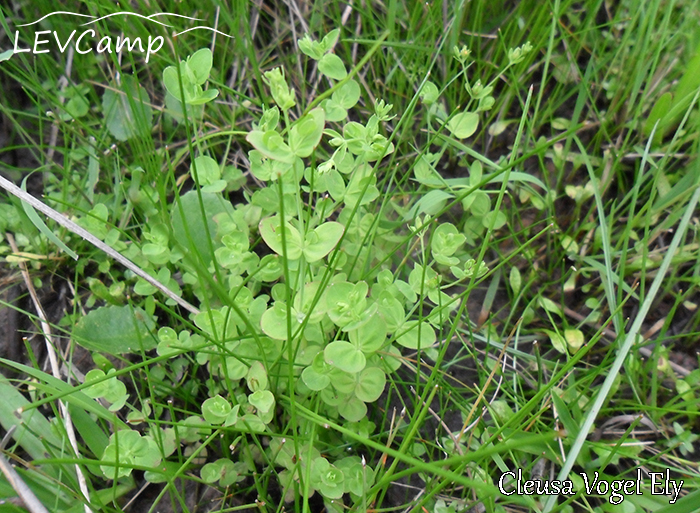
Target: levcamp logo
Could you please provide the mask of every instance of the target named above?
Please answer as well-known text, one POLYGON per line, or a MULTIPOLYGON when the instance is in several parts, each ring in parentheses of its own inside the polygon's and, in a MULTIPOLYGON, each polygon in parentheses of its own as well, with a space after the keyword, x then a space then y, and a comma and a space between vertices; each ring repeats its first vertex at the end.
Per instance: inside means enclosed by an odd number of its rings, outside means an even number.
MULTIPOLYGON (((79 24, 69 35, 61 37, 55 30, 35 30, 28 46, 23 47, 20 41, 20 30, 15 30, 14 44, 13 49, 0 53, 0 61, 7 60, 14 54, 29 53, 36 55, 49 53, 52 46, 62 54, 72 45, 76 53, 83 55, 94 52, 98 54, 106 53, 139 52, 145 55, 145 62, 149 62, 150 57, 162 48, 164 41, 163 36, 149 34, 147 38, 120 35, 115 38, 110 35, 100 37, 95 29, 98 23, 109 18, 120 16, 134 16, 147 20, 151 23, 164 27, 173 27, 173 25, 160 20, 168 20, 172 17, 198 22, 203 20, 173 13, 159 13, 146 16, 138 13, 128 12, 118 12, 99 17, 65 11, 57 11, 46 15, 35 21, 19 25, 16 27, 31 27, 54 15, 80 17, 84 22, 79 24)), ((173 38, 194 30, 205 29, 230 38, 232 37, 213 28, 203 25, 199 25, 172 34, 173 38)))

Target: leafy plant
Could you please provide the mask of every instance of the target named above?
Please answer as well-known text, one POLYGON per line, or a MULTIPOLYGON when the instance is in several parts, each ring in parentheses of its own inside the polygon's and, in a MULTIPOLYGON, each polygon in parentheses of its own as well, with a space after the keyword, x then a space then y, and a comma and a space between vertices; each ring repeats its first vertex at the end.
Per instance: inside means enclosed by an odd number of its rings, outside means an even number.
MULTIPOLYGON (((584 488, 572 464, 611 482, 632 467, 672 467, 692 487, 698 371, 683 375, 673 347, 697 339, 697 245, 686 227, 696 206, 692 101, 697 60, 680 53, 685 45, 696 46, 692 12, 684 3, 637 5, 626 0, 608 6, 520 3, 505 14, 488 2, 385 4, 381 13, 324 2, 290 17, 283 5, 217 11, 217 30, 231 29, 235 40, 197 30, 172 40, 176 66, 162 53, 146 63, 107 52, 66 59, 4 51, 1 109, 10 126, 3 152, 3 175, 21 176, 28 151, 41 163, 44 200, 132 262, 131 266, 90 246, 14 199, 0 201, 0 252, 10 266, 27 265, 39 293, 56 290, 69 309, 46 346, 78 343, 59 353, 56 377, 43 372, 35 335, 24 344, 33 365, 1 360, 22 378, 0 384, 5 401, 0 423, 16 431, 8 447, 20 475, 50 511, 121 511, 142 480, 164 484, 160 496, 187 511, 193 482, 222 488, 223 509, 365 511, 378 509, 500 512, 506 509, 613 511, 606 497, 540 498, 505 494, 495 485, 506 470, 521 468, 525 478, 558 475, 584 488), (662 452, 633 441, 641 432, 669 447, 662 452), (683 118, 685 127, 665 147, 658 144, 683 118), (18 78, 32 103, 17 102, 14 80, 18 78), (31 136, 35 126, 50 127, 51 139, 31 136), (304 25, 322 34, 294 39, 304 25), (357 32, 342 33, 350 18, 357 32), (646 141, 657 120, 655 141, 646 141)), ((647 495, 626 497, 623 509, 654 510, 668 500, 647 495)), ((201 16, 207 7, 185 2, 170 11, 201 16)), ((40 22, 61 34, 68 22, 57 14, 40 22)), ((31 4, 0 17, 19 25, 31 4)), ((0 499, 14 494, 0 481, 0 499)), ((90 14, 114 14, 99 5, 90 14)), ((119 17, 101 20, 103 30, 119 17)))
MULTIPOLYGON (((294 463, 289 445, 280 444, 280 428, 294 418, 294 402, 348 426, 363 420, 401 364, 400 348, 432 352, 448 311, 456 309, 459 301, 442 290, 443 269, 450 268, 457 281, 472 277, 475 261, 463 250, 467 237, 453 225, 419 213, 439 214, 445 201, 429 207, 424 203, 407 215, 402 209, 378 209, 377 167, 395 148, 382 129, 392 107, 379 100, 366 124, 346 119, 361 97, 359 86, 331 50, 340 34, 335 30, 318 43, 307 36, 298 42, 301 50, 319 63, 319 71, 339 82, 328 99, 293 121, 288 114, 297 103, 280 67, 263 74, 276 105, 266 109, 248 134, 250 171, 265 186, 249 194, 249 203, 233 205, 221 195, 226 186, 218 162, 204 154, 193 159, 190 171, 197 188, 182 195, 170 204, 172 235, 160 225, 151 225, 139 250, 130 252, 148 270, 159 266, 158 279, 178 288, 171 278, 176 272, 201 300, 202 311, 193 318, 199 333, 162 327, 156 339, 143 332, 125 332, 123 326, 137 324, 114 314, 131 315, 129 306, 101 308, 89 314, 74 330, 75 339, 86 347, 115 354, 132 350, 136 338, 144 351, 157 346, 159 356, 182 355, 194 350, 194 359, 178 359, 181 372, 196 362, 210 372, 209 397, 202 404, 198 423, 227 432, 266 433, 274 438, 265 456, 285 469, 279 477, 288 487, 295 483, 319 492, 326 500, 337 500, 348 494, 356 499, 373 484, 375 470, 355 456, 347 457, 333 450, 321 457, 322 437, 301 451, 309 465, 294 463), (406 276, 392 264, 405 245, 422 247, 421 259, 406 276), (200 274, 205 267, 220 285, 211 288, 200 274), (428 313, 414 314, 415 302, 425 303, 428 313), (389 223, 394 230, 378 230, 376 226, 389 223), (251 243, 257 232, 262 240, 256 247, 251 243)), ((180 75, 174 67, 165 68, 163 79, 169 98, 182 99, 189 105, 202 105, 216 96, 215 90, 202 90, 212 64, 209 50, 201 50, 180 63, 180 75)), ((113 436, 101 459, 117 466, 102 468, 106 476, 123 477, 134 467, 157 461, 152 437, 123 431, 113 436)), ((105 398, 115 408, 124 403, 121 383, 97 370, 89 378, 105 378, 89 389, 92 396, 105 398)), ((221 459, 202 468, 202 479, 228 486, 238 480, 237 471, 228 460, 221 459)), ((472 112, 453 115, 446 128, 461 139, 475 132, 479 116, 472 112)), ((142 296, 150 296, 156 290, 140 280, 133 289, 142 296)), ((481 181, 480 166, 475 164, 471 183, 475 188, 481 181)), ((305 433, 312 427, 308 420, 298 419, 296 429, 305 433)), ((137 309, 138 318, 153 325, 147 313, 137 309)), ((203 442, 194 432, 184 438, 195 444, 203 442)), ((487 216, 487 206, 474 210, 487 216)), ((487 270, 480 262, 478 276, 487 270)))

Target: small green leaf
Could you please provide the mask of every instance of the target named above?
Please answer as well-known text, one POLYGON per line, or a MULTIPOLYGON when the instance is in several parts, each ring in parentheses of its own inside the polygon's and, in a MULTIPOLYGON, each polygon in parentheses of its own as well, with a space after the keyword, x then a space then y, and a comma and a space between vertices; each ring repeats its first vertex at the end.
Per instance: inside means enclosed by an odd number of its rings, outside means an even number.
POLYGON ((342 80, 348 75, 345 67, 340 58, 334 54, 330 54, 323 55, 318 64, 319 71, 330 78, 337 80, 342 80))
POLYGON ((282 239, 282 229, 286 230, 284 236, 286 240, 287 254, 287 258, 291 260, 296 260, 300 258, 302 254, 302 240, 298 230, 291 225, 287 220, 283 228, 281 224, 281 219, 278 215, 272 217, 263 219, 259 224, 259 230, 262 237, 266 244, 276 253, 281 256, 284 256, 284 247, 282 239))
POLYGON ((278 67, 264 73, 263 79, 270 88, 271 93, 275 102, 283 111, 287 111, 295 105, 295 94, 293 90, 288 87, 283 68, 278 67))
POLYGON ((204 419, 211 424, 222 424, 227 418, 230 413, 232 408, 229 402, 218 394, 216 396, 205 400, 201 408, 204 419))
POLYGON ((344 232, 344 226, 340 223, 330 221, 319 226, 311 232, 306 235, 303 251, 304 256, 309 263, 315 262, 321 259, 330 253, 340 240, 344 232))
POLYGON ((350 343, 345 341, 335 341, 326 346, 324 352, 325 360, 328 364, 346 372, 353 374, 361 371, 366 366, 366 359, 363 352, 350 343))
POLYGON ((215 237, 217 230, 217 224, 213 218, 220 214, 233 215, 233 207, 229 200, 225 199, 219 194, 201 192, 203 211, 200 205, 200 196, 196 190, 192 190, 183 195, 178 201, 172 201, 171 212, 174 240, 183 246, 194 254, 200 254, 206 266, 212 261, 213 255, 212 246, 214 250, 219 244, 211 239, 215 237), (182 206, 182 214, 179 210, 182 206))
POLYGON ((331 99, 327 99, 321 102, 321 107, 324 111, 325 115, 325 120, 329 122, 338 122, 343 120, 347 117, 348 113, 343 107, 332 98, 331 99))
POLYGON ((298 40, 298 45, 300 50, 305 54, 313 59, 318 61, 323 57, 324 51, 321 45, 318 41, 312 40, 309 34, 305 34, 303 38, 298 40))
POLYGON ((366 297, 368 290, 368 286, 366 282, 362 281, 356 284, 352 284, 347 282, 336 282, 327 289, 325 296, 325 300, 328 308, 327 313, 331 320, 339 327, 344 327, 348 325, 352 322, 361 320, 367 313, 367 301, 366 297))
POLYGON ((254 406, 259 412, 266 413, 271 411, 274 406, 275 402, 274 395, 268 390, 259 390, 249 395, 248 399, 250 404, 254 406))
POLYGON ((289 140, 289 145, 292 151, 296 156, 304 158, 310 156, 313 151, 318 145, 321 139, 325 122, 324 116, 324 112, 322 108, 315 108, 306 115, 294 123, 290 131, 289 140))
POLYGON ((246 377, 247 386, 251 392, 268 389, 268 378, 266 370, 262 362, 258 361, 254 361, 251 365, 246 377))
POLYGON ((448 200, 453 198, 455 196, 443 190, 436 189, 430 191, 419 199, 410 210, 406 216, 406 220, 414 219, 418 215, 422 214, 435 215, 441 212, 444 208, 448 200))
POLYGON ((397 342, 404 347, 411 349, 427 349, 435 343, 436 339, 436 334, 432 327, 426 322, 410 321, 399 330, 400 332, 407 331, 397 338, 397 342))
POLYGON ((161 462, 160 451, 154 440, 149 436, 142 437, 138 432, 131 430, 121 430, 111 435, 109 445, 106 447, 101 459, 105 463, 110 463, 116 465, 104 465, 100 467, 105 477, 113 479, 130 475, 134 466, 154 467, 161 462))
POLYGON ((284 141, 280 134, 274 130, 269 130, 265 132, 259 131, 252 131, 246 136, 246 140, 257 150, 266 157, 271 159, 289 163, 293 162, 295 156, 291 149, 284 141))
POLYGON ((201 85, 205 83, 209 77, 210 72, 213 64, 213 56, 211 50, 208 48, 202 48, 187 58, 187 65, 192 74, 195 83, 201 85))
POLYGON ((563 317, 562 311, 560 307, 556 303, 550 299, 542 296, 540 296, 538 300, 540 306, 546 310, 551 313, 555 313, 562 317, 563 317))
POLYGON ((435 229, 431 242, 431 249, 434 257, 438 260, 438 256, 450 257, 465 243, 466 237, 458 231, 456 227, 450 223, 443 223, 435 229))
POLYGON ((200 185, 209 185, 214 183, 221 178, 221 170, 217 162, 212 158, 208 156, 201 156, 196 158, 190 168, 190 173, 193 178, 196 177, 200 185))
POLYGON ((204 91, 196 90, 196 96, 187 102, 190 105, 195 106, 202 105, 211 101, 218 97, 219 93, 219 90, 215 88, 211 88, 204 91))
POLYGON ((337 42, 340 34, 340 29, 337 28, 332 30, 321 40, 320 44, 321 50, 325 53, 331 51, 337 42))
POLYGON ((464 209, 468 208, 473 215, 479 217, 484 217, 490 212, 491 202, 488 194, 482 191, 476 191, 465 198, 462 202, 464 209))
MULTIPOLYGON (((174 66, 167 66, 163 72, 163 82, 167 92, 176 100, 181 103, 182 101, 182 92, 180 85, 177 68, 174 66)), ((194 96, 194 84, 187 80, 187 75, 183 72, 182 77, 182 81, 185 92, 184 99, 187 104, 194 96)))
POLYGON ((584 336, 581 330, 577 329, 564 329, 564 337, 571 352, 571 353, 575 353, 584 343, 584 336))
POLYGON ((567 354, 566 343, 565 339, 561 335, 554 331, 544 329, 543 331, 548 335, 553 346, 559 353, 563 354, 567 354))
POLYGON ((0 53, 0 62, 2 62, 10 59, 14 53, 14 49, 10 49, 0 53))
POLYGON ((422 101, 427 105, 431 105, 436 102, 439 96, 439 89, 434 83, 430 81, 426 81, 421 90, 419 94, 422 101))
POLYGON ((367 367, 359 374, 357 386, 355 390, 355 394, 357 398, 366 403, 370 403, 376 401, 381 395, 384 390, 386 383, 386 376, 384 372, 377 367, 367 367))
POLYGON ((462 139, 469 137, 475 133, 478 127, 479 116, 475 113, 469 112, 462 112, 453 116, 447 124, 447 127, 451 134, 457 138, 462 139))
POLYGON ((509 274, 509 282, 515 296, 517 296, 521 288, 522 281, 521 274, 517 267, 512 267, 509 274))
POLYGON ((357 81, 350 79, 331 95, 334 102, 344 109, 350 109, 356 105, 359 100, 361 93, 361 88, 357 81))
POLYGON ((287 313, 286 306, 282 303, 276 302, 273 307, 265 311, 260 320, 262 331, 271 338, 277 340, 287 340, 287 313))
POLYGON ((223 486, 229 486, 235 483, 238 479, 238 474, 235 463, 229 459, 225 458, 222 458, 216 461, 208 463, 201 468, 200 472, 200 476, 205 483, 212 484, 218 482, 223 486))
POLYGON ((507 217, 503 212, 499 210, 500 211, 490 211, 483 217, 482 222, 485 228, 490 228, 493 223, 493 229, 496 230, 502 228, 507 222, 507 217))
POLYGON ((338 406, 338 411, 342 417, 351 422, 358 422, 365 418, 367 414, 367 407, 364 402, 353 396, 342 402, 338 406))
POLYGON ((310 366, 304 369, 301 374, 302 379, 308 388, 314 391, 320 391, 325 389, 329 385, 331 381, 329 376, 325 374, 320 374, 314 367, 310 366))
MULTIPOLYGON (((377 351, 382 348, 387 341, 386 335, 387 331, 387 324, 381 315, 381 305, 379 310, 376 314, 372 315, 367 322, 357 329, 349 332, 350 342, 361 351, 368 355, 377 351)), ((403 321, 403 311, 401 308, 401 316, 403 321)))

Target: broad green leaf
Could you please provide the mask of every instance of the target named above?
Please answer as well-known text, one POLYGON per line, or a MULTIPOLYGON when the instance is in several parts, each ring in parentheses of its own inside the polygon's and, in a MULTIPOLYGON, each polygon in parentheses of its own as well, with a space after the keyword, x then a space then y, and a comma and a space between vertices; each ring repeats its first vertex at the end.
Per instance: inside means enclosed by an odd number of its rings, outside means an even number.
POLYGON ((577 329, 564 329, 564 337, 570 350, 572 354, 576 352, 584 343, 584 336, 581 330, 577 329))
POLYGON ((187 58, 187 65, 192 74, 195 83, 201 85, 205 83, 209 77, 213 62, 213 56, 211 50, 208 48, 202 48, 187 58))
POLYGON ((546 310, 551 313, 555 313, 562 317, 563 317, 562 309, 555 302, 550 299, 543 296, 540 296, 538 299, 539 305, 546 310))
POLYGON ((203 311, 195 315, 194 320, 195 324, 205 333, 211 336, 211 338, 218 340, 234 338, 237 334, 235 318, 231 311, 230 307, 223 307, 219 309, 212 309, 203 311))
POLYGON ((381 395, 384 390, 386 382, 386 376, 384 372, 377 367, 367 367, 359 374, 358 379, 357 386, 355 390, 355 394, 357 398, 364 402, 369 403, 376 401, 381 395))
POLYGON ((366 282, 362 281, 356 284, 352 284, 347 282, 336 282, 327 289, 325 297, 328 315, 333 322, 340 327, 348 326, 351 322, 361 319, 362 315, 367 313, 367 301, 366 297, 368 290, 368 286, 366 282))
POLYGON ((331 221, 323 224, 307 234, 304 243, 303 253, 306 260, 310 263, 318 261, 330 253, 340 240, 344 232, 344 227, 341 223, 331 221))
POLYGON ((358 422, 365 418, 367 414, 367 407, 365 403, 353 396, 347 400, 341 402, 338 406, 338 411, 342 417, 351 422, 358 422))
POLYGON ((359 100, 361 93, 360 85, 356 81, 351 79, 332 94, 332 100, 344 109, 350 109, 356 105, 359 100))
POLYGON ((340 34, 340 30, 341 29, 337 28, 332 30, 321 40, 320 45, 321 49, 324 53, 331 51, 337 42, 340 34))
POLYGON ((456 227, 450 223, 441 223, 435 230, 431 242, 431 248, 433 255, 438 259, 436 255, 451 256, 465 243, 466 237, 458 231, 456 227))
POLYGON ((322 137, 325 121, 324 116, 324 112, 322 108, 315 108, 293 125, 290 131, 289 140, 289 146, 291 150, 296 156, 304 158, 310 156, 313 151, 318 145, 322 137))
POLYGON ((166 91, 165 98, 166 112, 174 118, 179 124, 185 121, 185 112, 189 120, 201 119, 203 112, 203 105, 194 105, 190 103, 186 103, 184 108, 181 101, 167 90, 166 91))
POLYGON ((134 308, 126 306, 108 306, 99 308, 90 312, 79 321, 72 331, 72 338, 79 344, 87 349, 104 352, 112 355, 144 351, 152 349, 157 346, 157 339, 150 334, 155 327, 155 323, 148 314, 139 308, 134 308))
POLYGON ((435 187, 438 186, 444 186, 444 182, 442 178, 435 168, 435 165, 440 155, 438 154, 427 153, 419 156, 419 157, 414 166, 414 170, 413 170, 415 178, 419 183, 435 187))
MULTIPOLYGON (((405 317, 405 311, 402 302, 400 301, 391 294, 387 292, 383 292, 380 296, 377 302, 378 308, 378 314, 384 324, 385 329, 390 332, 394 332, 404 323, 405 317)), ((363 342, 363 350, 366 343, 363 342)))
POLYGON ((221 170, 218 163, 212 158, 208 156, 201 156, 196 158, 190 168, 190 173, 193 178, 196 177, 200 185, 209 185, 214 183, 221 178, 221 170))
POLYGON ((116 91, 112 89, 106 89, 104 94, 102 103, 106 126, 110 133, 121 142, 138 135, 142 136, 150 133, 153 122, 153 114, 148 93, 136 80, 133 76, 123 75, 121 81, 121 87, 116 91))
POLYGON ((479 118, 477 114, 472 112, 462 112, 453 116, 447 124, 448 129, 454 137, 461 139, 469 137, 475 133, 478 127, 479 118))
POLYGON ((235 483, 238 479, 238 474, 235 463, 231 460, 227 458, 222 458, 214 462, 208 463, 201 468, 200 472, 200 476, 205 483, 212 484, 218 481, 223 486, 229 486, 235 483))
POLYGON ((298 314, 304 317, 309 317, 308 324, 315 324, 322 321, 326 312, 326 304, 323 300, 316 301, 316 296, 323 296, 318 292, 322 282, 318 281, 306 283, 302 292, 295 295, 293 305, 298 314), (313 304, 313 311, 311 309, 313 304))
POLYGON ((291 149, 284 141, 281 135, 274 130, 269 130, 265 132, 253 130, 246 136, 246 140, 256 149, 266 157, 271 159, 289 163, 293 162, 295 156, 291 149))
POLYGON ((253 361, 246 376, 246 382, 248 387, 251 392, 255 392, 259 390, 264 390, 268 389, 268 378, 266 369, 261 361, 253 361))
POLYGON ((105 463, 118 463, 118 465, 104 465, 100 467, 105 477, 113 479, 130 475, 134 466, 155 467, 161 460, 160 451, 154 440, 149 436, 141 436, 137 431, 129 430, 122 430, 114 433, 110 438, 110 444, 106 447, 101 459, 105 463))
POLYGON ((410 220, 421 214, 435 215, 443 210, 448 200, 455 196, 443 190, 436 189, 430 191, 419 199, 406 215, 406 220, 410 220))
POLYGON ((320 107, 324 110, 325 116, 325 120, 329 122, 338 122, 344 120, 348 114, 347 110, 334 100, 335 99, 330 98, 325 100, 321 102, 320 107))
POLYGON ((426 322, 410 321, 399 330, 400 332, 407 331, 397 338, 397 343, 409 349, 427 349, 435 343, 436 339, 436 334, 432 327, 426 322))
POLYGON ((274 395, 268 390, 259 390, 249 395, 248 399, 251 405, 252 405, 260 412, 266 413, 270 411, 274 406, 275 402, 274 395))
POLYGON ((192 190, 183 195, 179 200, 179 204, 182 208, 182 215, 177 201, 173 201, 171 207, 171 215, 174 240, 181 244, 185 249, 195 254, 201 255, 204 264, 208 265, 213 259, 213 251, 220 245, 215 239, 217 231, 217 223, 213 220, 214 216, 224 213, 233 217, 234 209, 230 202, 219 194, 202 192, 201 196, 203 207, 203 213, 200 204, 198 191, 192 190))
POLYGON ((495 210, 487 213, 482 220, 482 224, 483 224, 485 228, 490 228, 493 223, 493 229, 496 230, 502 228, 507 222, 507 218, 505 214, 501 211, 495 211, 495 210))
POLYGON ((345 67, 340 58, 334 54, 329 54, 323 55, 318 64, 318 69, 325 75, 335 80, 342 80, 348 75, 345 67))
MULTIPOLYGON (((387 341, 386 335, 387 331, 387 325, 381 314, 381 304, 379 310, 376 314, 372 315, 367 322, 357 329, 349 332, 349 338, 351 343, 358 349, 367 354, 373 353, 382 348, 387 341)), ((402 313, 402 321, 403 319, 403 310, 402 313)))
POLYGON ((325 361, 330 365, 349 373, 358 373, 366 366, 366 359, 363 352, 349 342, 343 341, 333 341, 324 350, 325 361))
MULTIPOLYGON (((128 398, 126 386, 119 380, 113 376, 111 378, 97 383, 92 386, 85 389, 84 393, 92 398, 103 398, 108 402, 112 404, 109 409, 111 411, 117 411, 123 406, 128 398)), ((85 383, 98 380, 107 376, 101 369, 93 369, 85 375, 85 383)), ((107 375, 114 374, 116 371, 112 368, 107 375)))
MULTIPOLYGON (((288 335, 287 316, 286 306, 283 303, 277 302, 271 308, 265 311, 261 318, 261 327, 264 333, 273 339, 278 340, 286 340, 288 335)), ((292 325, 292 329, 294 329, 294 325, 292 325)))
POLYGON ((427 105, 431 105, 436 102, 439 96, 439 89, 434 83, 430 81, 426 81, 424 85, 419 94, 422 101, 427 105))
POLYGON ((305 368, 302 372, 301 377, 304 382, 308 388, 314 391, 320 391, 326 388, 330 383, 330 378, 328 375, 319 373, 318 371, 311 366, 305 368))
POLYGON ((376 186, 376 177, 371 166, 363 164, 354 171, 346 189, 343 199, 344 203, 350 208, 354 208, 359 201, 360 206, 371 203, 379 197, 379 191, 376 186))
POLYGON ((225 421, 232 409, 231 404, 226 399, 219 395, 213 397, 205 400, 201 408, 204 419, 211 424, 221 424, 225 421))
POLYGON ((491 206, 491 202, 488 194, 482 191, 476 191, 464 198, 462 203, 463 208, 468 209, 474 216, 483 217, 489 213, 491 206))
POLYGON ((196 90, 196 96, 189 100, 187 103, 194 106, 202 105, 211 101, 218 97, 219 93, 219 90, 215 88, 210 88, 204 91, 196 90))
MULTIPOLYGON (((276 253, 281 256, 284 256, 284 247, 282 239, 282 232, 281 219, 278 215, 272 217, 263 219, 259 224, 259 230, 262 237, 266 244, 276 253)), ((284 235, 286 243, 287 251, 286 257, 290 260, 296 260, 300 258, 302 254, 302 240, 298 230, 287 221, 284 223, 284 235)))
MULTIPOLYGON (((177 67, 173 66, 167 66, 163 72, 163 82, 167 92, 181 104, 183 95, 179 80, 177 67)), ((185 102, 188 103, 194 96, 194 84, 188 81, 185 73, 183 71, 182 76, 182 81, 185 92, 184 97, 185 102)))

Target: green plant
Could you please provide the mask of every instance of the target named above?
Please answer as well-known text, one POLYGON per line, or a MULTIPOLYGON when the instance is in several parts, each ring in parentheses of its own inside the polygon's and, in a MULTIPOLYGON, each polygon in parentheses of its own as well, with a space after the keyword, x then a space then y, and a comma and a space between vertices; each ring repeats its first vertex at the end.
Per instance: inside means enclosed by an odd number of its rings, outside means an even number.
MULTIPOLYGON (((450 197, 477 198, 482 184, 481 165, 475 162, 466 195, 460 184, 431 183, 429 170, 415 173, 434 188, 408 211, 392 201, 379 203, 378 164, 395 149, 383 131, 383 124, 391 120, 391 106, 377 100, 374 113, 364 124, 346 119, 361 97, 359 85, 331 50, 339 35, 335 30, 318 43, 307 36, 298 42, 301 50, 318 62, 318 70, 333 81, 325 99, 292 122, 290 110, 297 103, 280 67, 263 74, 276 106, 266 108, 247 136, 251 174, 266 186, 247 194, 248 202, 232 205, 221 195, 227 185, 218 162, 204 152, 193 159, 190 170, 196 189, 183 194, 169 205, 171 226, 150 223, 140 246, 132 245, 127 254, 161 281, 178 290, 171 277, 176 273, 199 299, 202 311, 192 318, 196 330, 161 327, 156 339, 143 332, 128 332, 100 321, 120 314, 119 326, 137 326, 146 313, 126 307, 103 307, 89 313, 72 333, 88 347, 116 354, 135 350, 125 342, 137 338, 143 351, 154 347, 161 357, 174 357, 181 375, 192 366, 204 366, 210 376, 201 412, 188 420, 204 428, 200 436, 209 437, 209 432, 265 434, 272 438, 263 458, 282 469, 279 482, 290 493, 299 486, 306 501, 317 490, 328 502, 348 495, 357 502, 372 487, 376 473, 366 461, 333 448, 332 436, 297 413, 298 406, 350 427, 366 421, 369 406, 379 399, 404 360, 401 347, 436 358, 444 346, 436 341, 460 299, 443 292, 461 281, 483 276, 489 269, 466 253, 466 238, 454 224, 437 220, 450 197), (416 251, 416 262, 410 267, 401 266, 401 255, 416 251), (294 436, 294 443, 285 442, 285 432, 294 436)), ((162 77, 170 99, 182 98, 187 105, 202 105, 217 95, 202 90, 211 67, 211 52, 200 50, 176 67, 166 68, 162 77)), ((103 467, 105 475, 127 476, 129 467, 155 461, 157 449, 155 436, 121 432, 105 449, 101 459, 119 467, 103 467)), ((238 481, 238 473, 229 460, 220 459, 201 468, 201 479, 227 486, 238 481)), ((455 137, 466 138, 475 132, 478 114, 462 110, 441 121, 455 137)), ((88 390, 119 407, 123 399, 112 378, 88 390)), ((488 205, 479 210, 470 203, 464 206, 483 215, 479 225, 493 228, 488 205)), ((156 289, 140 280, 133 291, 150 298, 156 289)), ((195 446, 205 441, 194 433, 183 437, 195 446)), ((162 390, 170 388, 166 364, 162 390)), ((363 427, 364 436, 372 435, 372 422, 363 427)), ((110 376, 96 370, 89 378, 110 376)), ((165 458, 172 452, 160 449, 160 457, 165 458)))
MULTIPOLYGON (((108 53, 66 60, 14 54, 1 67, 30 94, 31 104, 17 108, 13 87, 0 89, 0 109, 11 122, 2 162, 14 178, 25 172, 12 153, 30 149, 42 166, 44 201, 132 260, 132 267, 53 224, 14 200, 0 202, 0 254, 28 266, 40 294, 62 285, 71 310, 54 328, 93 353, 94 371, 81 353, 57 352, 69 375, 47 376, 30 337, 28 365, 1 360, 22 376, 0 387, 12 404, 0 406, 2 427, 17 425, 15 443, 7 446, 21 476, 51 511, 121 511, 143 480, 162 484, 161 496, 186 512, 194 482, 224 489, 222 509, 327 510, 503 511, 507 509, 609 511, 608 498, 583 494, 582 469, 609 482, 634 470, 670 469, 693 487, 698 378, 675 363, 697 340, 697 245, 689 213, 694 207, 696 141, 690 128, 665 138, 684 115, 683 127, 694 127, 695 60, 682 53, 697 46, 692 9, 684 2, 623 2, 522 2, 508 10, 497 2, 375 3, 372 10, 331 2, 299 5, 300 13, 274 1, 259 9, 236 3, 217 12, 217 28, 236 34, 235 42, 199 31, 172 40, 176 56, 122 59, 108 53), (575 482, 573 493, 557 500, 504 494, 494 483, 516 467, 535 479, 560 473, 575 482), (634 440, 640 436, 667 444, 664 452, 634 440), (42 125, 58 136, 54 141, 35 136, 42 125), (68 451, 70 421, 75 427, 78 446, 68 451), (305 27, 326 37, 296 39, 305 27), (83 468, 88 487, 80 487, 76 464, 83 468), (358 31, 340 33, 350 18, 358 31), (645 140, 658 119, 654 142, 645 140)), ((623 508, 654 510, 667 497, 627 496, 623 508)), ((189 15, 209 4, 185 1, 164 6, 189 15)), ((68 23, 58 15, 39 22, 61 33, 68 23)), ((35 18, 28 6, 20 6, 6 19, 35 18)), ((88 7, 90 14, 112 14, 103 5, 88 7)), ((0 499, 13 494, 0 478, 0 499)))

